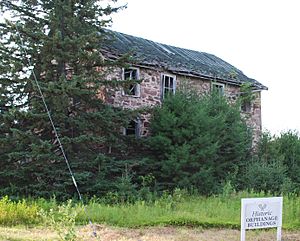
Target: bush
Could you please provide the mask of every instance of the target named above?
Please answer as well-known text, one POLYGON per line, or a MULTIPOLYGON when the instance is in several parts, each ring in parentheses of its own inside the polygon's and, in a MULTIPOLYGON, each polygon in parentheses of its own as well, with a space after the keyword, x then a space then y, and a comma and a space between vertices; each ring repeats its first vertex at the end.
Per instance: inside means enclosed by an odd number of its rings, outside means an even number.
POLYGON ((281 155, 282 156, 284 165, 287 167, 287 174, 288 176, 295 185, 296 186, 298 191, 300 191, 300 174, 299 176, 300 170, 300 138, 298 132, 288 131, 280 134, 282 135, 279 138, 275 139, 275 145, 278 149, 279 155, 281 155))
POLYGON ((279 194, 284 190, 282 189, 288 190, 287 184, 290 182, 287 176, 287 168, 283 165, 281 161, 263 162, 259 160, 253 160, 247 165, 245 176, 244 174, 245 187, 256 192, 260 192, 262 191, 266 193, 279 194))
POLYGON ((60 240, 73 241, 77 240, 75 228, 75 224, 76 218, 80 210, 82 213, 82 209, 81 207, 78 211, 78 206, 76 207, 72 205, 72 201, 70 200, 64 204, 64 203, 56 207, 56 209, 51 209, 48 211, 46 211, 42 209, 40 210, 39 214, 42 219, 44 224, 48 226, 51 226, 57 233, 60 239, 60 240))
MULTIPOLYGON (((257 170, 259 174, 260 173, 266 172, 266 175, 272 178, 271 175, 278 175, 276 182, 280 182, 282 186, 281 187, 281 191, 286 192, 295 192, 299 193, 300 189, 300 175, 299 177, 300 169, 300 140, 299 133, 294 131, 290 130, 286 132, 282 132, 279 136, 272 136, 269 132, 263 133, 262 137, 258 146, 257 160, 254 166, 257 170)), ((273 191, 275 190, 274 185, 270 185, 273 186, 269 191, 273 191)), ((266 184, 268 182, 265 177, 266 184)))
POLYGON ((152 162, 147 163, 155 167, 151 170, 154 175, 161 189, 172 189, 176 187, 187 189, 197 188, 200 193, 205 194, 217 193, 221 191, 222 184, 228 176, 234 177, 243 165, 251 150, 251 135, 250 131, 240 115, 239 106, 229 104, 224 97, 217 95, 198 96, 197 94, 184 91, 180 91, 175 94, 165 99, 163 105, 155 109, 150 124, 152 136, 148 140, 148 145, 153 153, 152 162))

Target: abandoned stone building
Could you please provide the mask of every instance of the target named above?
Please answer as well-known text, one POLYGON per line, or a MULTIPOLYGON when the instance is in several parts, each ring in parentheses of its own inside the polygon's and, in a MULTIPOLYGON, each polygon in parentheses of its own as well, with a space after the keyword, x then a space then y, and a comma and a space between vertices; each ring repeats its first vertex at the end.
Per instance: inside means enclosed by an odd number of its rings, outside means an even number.
MULTIPOLYGON (((132 109, 144 107, 150 107, 161 104, 164 97, 167 93, 175 93, 182 83, 185 82, 192 88, 200 93, 209 93, 212 89, 234 101, 241 93, 240 88, 242 84, 250 82, 255 99, 241 108, 242 115, 247 116, 248 125, 253 129, 253 137, 254 143, 258 140, 261 132, 261 91, 268 88, 257 81, 246 76, 243 72, 219 58, 211 54, 171 46, 113 31, 114 41, 105 47, 103 51, 104 55, 109 58, 117 58, 122 55, 130 53, 134 58, 135 62, 131 67, 116 69, 113 74, 116 78, 127 80, 140 80, 125 87, 121 88, 110 96, 109 102, 114 105, 132 109)), ((149 130, 149 115, 143 115, 137 120, 133 120, 129 127, 124 130, 124 134, 129 135, 144 136, 148 134, 149 130)))

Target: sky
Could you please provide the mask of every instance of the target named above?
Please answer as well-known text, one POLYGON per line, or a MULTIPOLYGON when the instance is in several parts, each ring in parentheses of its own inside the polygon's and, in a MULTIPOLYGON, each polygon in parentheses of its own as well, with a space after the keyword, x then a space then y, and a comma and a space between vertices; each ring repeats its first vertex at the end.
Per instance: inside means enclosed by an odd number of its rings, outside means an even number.
POLYGON ((278 134, 284 131, 293 130, 300 132, 300 38, 300 32, 299 28, 300 18, 300 0, 183 0, 122 0, 118 3, 127 3, 127 8, 118 13, 113 15, 113 23, 111 29, 124 33, 175 46, 209 53, 217 56, 241 70, 249 77, 257 80, 270 89, 262 92, 262 121, 263 129, 269 131, 273 134, 278 134))

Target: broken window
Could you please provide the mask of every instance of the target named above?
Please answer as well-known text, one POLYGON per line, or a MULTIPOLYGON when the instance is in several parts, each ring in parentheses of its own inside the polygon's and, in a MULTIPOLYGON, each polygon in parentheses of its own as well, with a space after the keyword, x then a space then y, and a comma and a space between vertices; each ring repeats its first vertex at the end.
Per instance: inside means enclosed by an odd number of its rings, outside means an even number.
POLYGON ((162 77, 162 98, 163 98, 168 95, 170 94, 174 94, 175 93, 176 85, 176 80, 175 76, 174 76, 163 74, 162 77))
POLYGON ((222 96, 223 94, 224 96, 224 84, 218 83, 213 82, 212 85, 212 89, 213 93, 215 93, 222 96))
POLYGON ((129 122, 127 127, 123 129, 123 134, 127 136, 131 136, 140 137, 140 120, 132 120, 129 122))
POLYGON ((244 112, 250 112, 251 110, 251 102, 249 101, 243 101, 241 105, 241 110, 244 112))
POLYGON ((251 98, 250 100, 248 96, 248 99, 245 93, 241 93, 240 97, 241 99, 241 110, 244 112, 251 112, 251 98))
POLYGON ((135 81, 139 80, 139 69, 135 68, 126 68, 124 69, 123 70, 123 80, 129 81, 127 82, 126 82, 123 88, 123 94, 137 97, 140 97, 140 84, 135 81))

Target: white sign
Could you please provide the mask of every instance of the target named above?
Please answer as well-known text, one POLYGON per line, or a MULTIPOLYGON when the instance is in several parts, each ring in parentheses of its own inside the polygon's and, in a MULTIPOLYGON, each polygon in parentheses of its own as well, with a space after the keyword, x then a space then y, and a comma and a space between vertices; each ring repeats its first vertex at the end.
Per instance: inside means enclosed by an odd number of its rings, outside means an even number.
POLYGON ((282 197, 274 197, 272 198, 246 198, 241 200, 241 241, 245 241, 245 230, 248 229, 271 228, 277 227, 277 240, 281 240, 282 213, 282 197))

